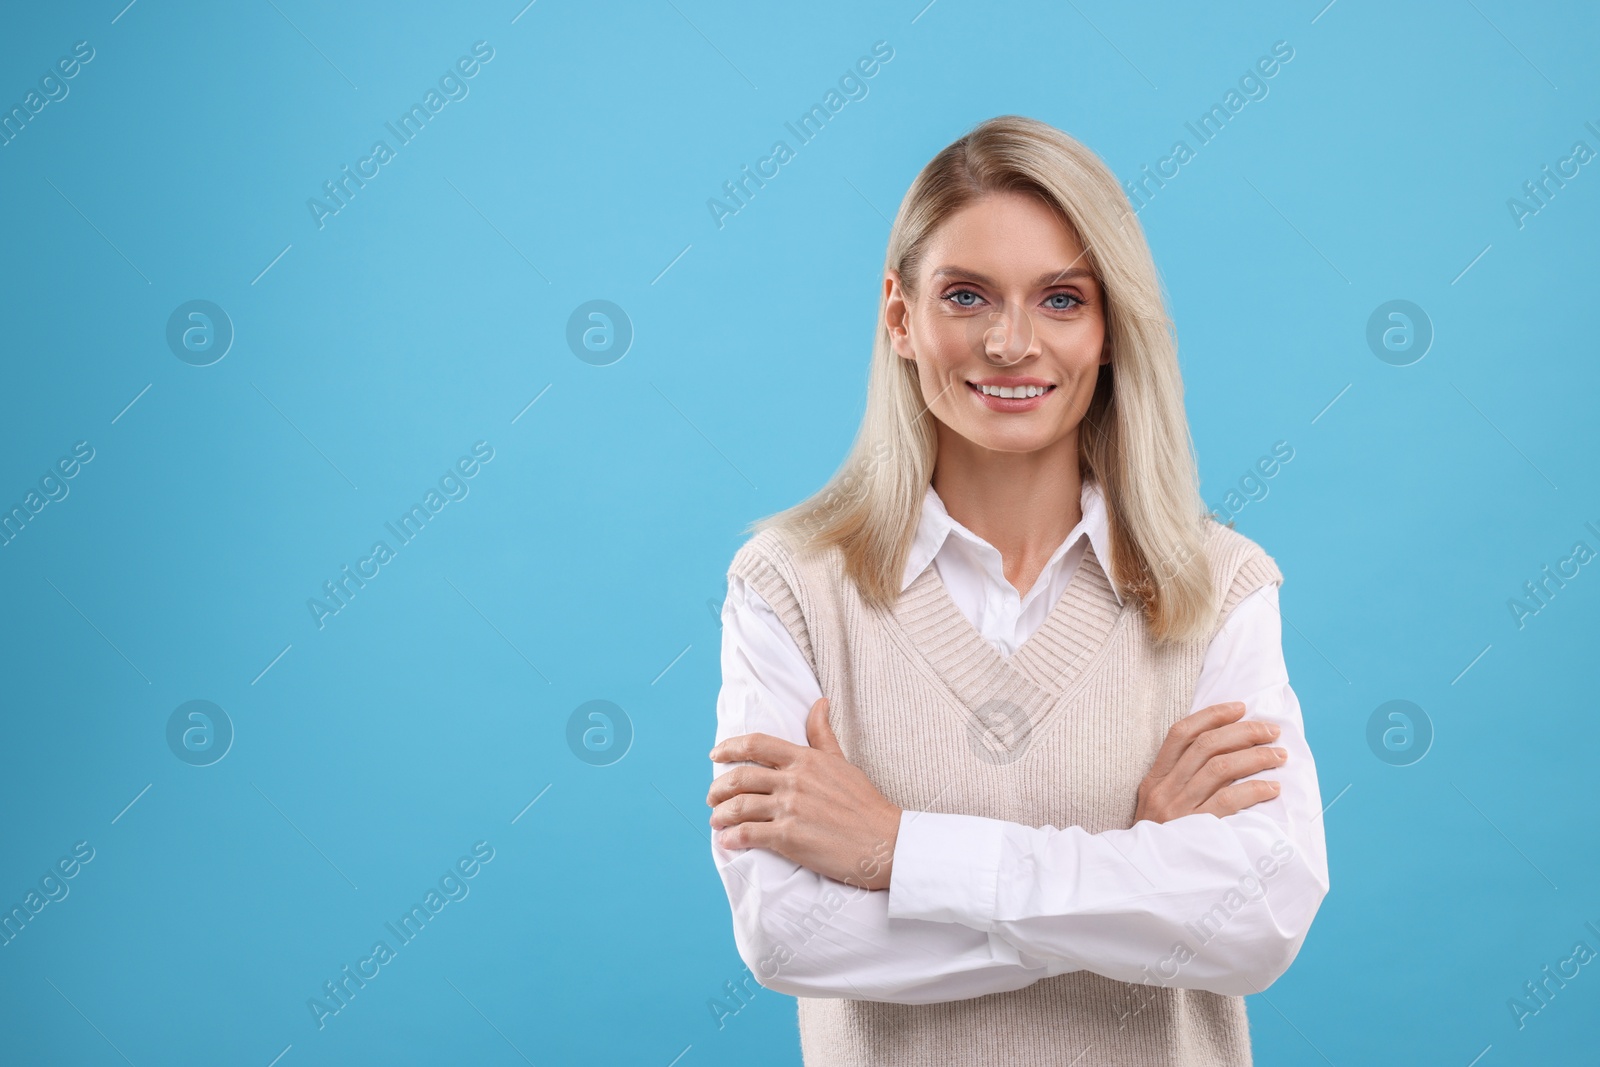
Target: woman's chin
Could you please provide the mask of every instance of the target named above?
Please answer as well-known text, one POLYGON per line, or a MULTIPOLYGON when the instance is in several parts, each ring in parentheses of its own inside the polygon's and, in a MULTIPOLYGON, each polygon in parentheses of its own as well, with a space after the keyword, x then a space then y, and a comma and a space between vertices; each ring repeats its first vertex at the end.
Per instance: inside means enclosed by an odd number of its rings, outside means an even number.
POLYGON ((1012 426, 1004 428, 989 426, 976 426, 956 430, 971 445, 989 452, 1024 454, 1042 451, 1060 444, 1069 434, 1050 432, 1053 428, 1012 426))

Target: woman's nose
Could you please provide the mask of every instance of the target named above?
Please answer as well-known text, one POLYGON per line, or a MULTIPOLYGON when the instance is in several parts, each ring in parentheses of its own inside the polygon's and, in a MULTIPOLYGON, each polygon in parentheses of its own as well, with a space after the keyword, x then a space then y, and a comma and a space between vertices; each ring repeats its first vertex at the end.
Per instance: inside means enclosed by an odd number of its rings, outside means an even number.
POLYGON ((1000 367, 1009 366, 1022 361, 1033 347, 1035 332, 1032 317, 1019 306, 1008 303, 978 320, 981 327, 980 341, 986 361, 1000 367))

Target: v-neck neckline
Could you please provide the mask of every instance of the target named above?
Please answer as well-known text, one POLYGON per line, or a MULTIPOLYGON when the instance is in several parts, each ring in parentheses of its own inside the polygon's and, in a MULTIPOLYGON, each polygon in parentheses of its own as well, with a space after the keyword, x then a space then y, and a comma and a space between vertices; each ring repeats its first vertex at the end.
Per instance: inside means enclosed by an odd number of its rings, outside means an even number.
POLYGON ((1043 622, 1009 657, 994 647, 956 605, 932 560, 903 592, 893 611, 899 636, 965 707, 976 709, 996 699, 1018 704, 1034 722, 1074 686, 1129 606, 1120 604, 1090 542, 1067 585, 1043 622))

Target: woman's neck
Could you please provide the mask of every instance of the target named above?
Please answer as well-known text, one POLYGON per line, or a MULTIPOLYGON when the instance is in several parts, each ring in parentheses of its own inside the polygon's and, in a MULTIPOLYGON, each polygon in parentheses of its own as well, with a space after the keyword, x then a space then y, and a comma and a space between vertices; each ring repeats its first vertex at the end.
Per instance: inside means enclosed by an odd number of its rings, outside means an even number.
POLYGON ((1032 588, 1047 561, 1081 519, 1081 484, 1076 435, 1046 450, 1026 453, 1000 452, 979 448, 958 435, 941 433, 932 486, 952 518, 1000 551, 1006 579, 1024 596, 1032 588))

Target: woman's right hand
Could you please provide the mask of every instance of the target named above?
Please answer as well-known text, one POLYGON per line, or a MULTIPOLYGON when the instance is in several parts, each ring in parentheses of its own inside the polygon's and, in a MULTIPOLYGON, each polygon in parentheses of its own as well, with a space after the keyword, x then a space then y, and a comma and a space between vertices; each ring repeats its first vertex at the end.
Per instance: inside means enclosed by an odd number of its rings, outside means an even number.
POLYGON ((1238 778, 1283 765, 1288 750, 1269 746, 1281 733, 1277 726, 1263 721, 1239 721, 1246 709, 1242 702, 1213 705, 1190 714, 1172 725, 1151 769, 1139 786, 1135 822, 1148 819, 1161 824, 1190 814, 1209 813, 1221 818, 1279 795, 1278 782, 1258 779, 1239 783, 1238 778))

